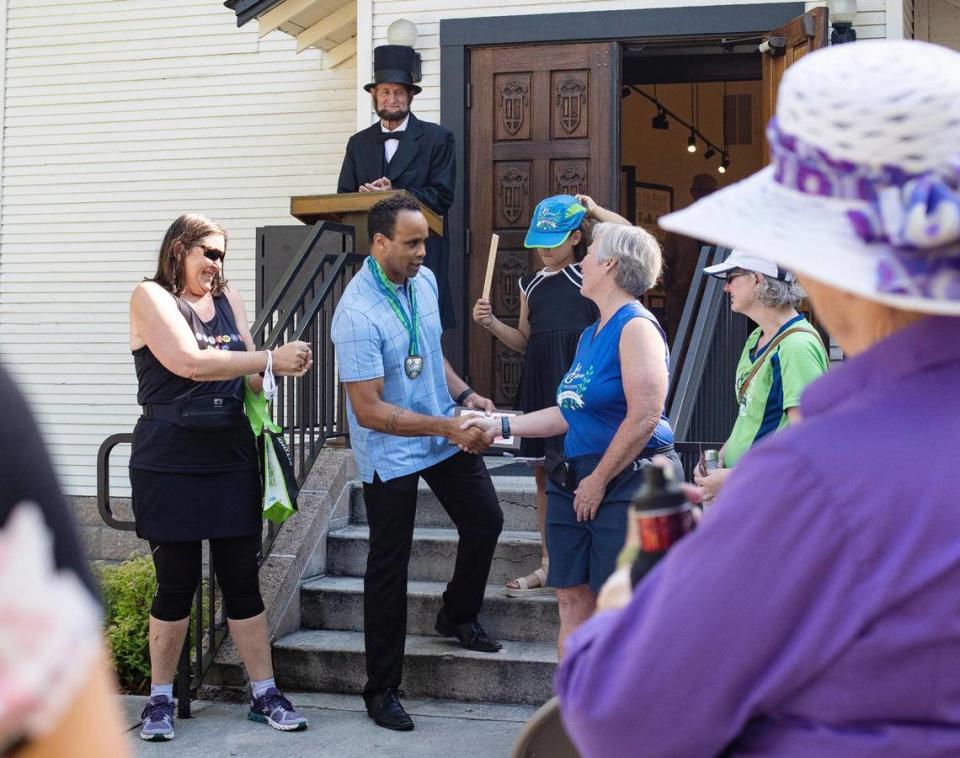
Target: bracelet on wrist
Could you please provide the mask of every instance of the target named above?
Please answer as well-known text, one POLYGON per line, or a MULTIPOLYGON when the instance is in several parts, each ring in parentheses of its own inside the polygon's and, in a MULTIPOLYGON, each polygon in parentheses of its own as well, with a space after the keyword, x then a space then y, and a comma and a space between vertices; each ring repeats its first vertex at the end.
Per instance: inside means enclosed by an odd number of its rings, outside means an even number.
POLYGON ((507 416, 501 416, 501 436, 503 439, 507 439, 511 437, 511 431, 509 419, 507 416))
POLYGON ((471 387, 467 386, 457 397, 455 400, 455 405, 462 405, 466 398, 475 393, 475 391, 471 387))

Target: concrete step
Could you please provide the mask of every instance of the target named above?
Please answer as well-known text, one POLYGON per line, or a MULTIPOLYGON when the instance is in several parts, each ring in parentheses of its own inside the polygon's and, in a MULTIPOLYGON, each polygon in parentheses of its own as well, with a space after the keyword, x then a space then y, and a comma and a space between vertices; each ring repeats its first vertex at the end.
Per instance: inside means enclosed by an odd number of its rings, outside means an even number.
MULTIPOLYGON (((507 598, 501 585, 488 585, 480 621, 485 630, 494 637, 503 640, 550 643, 555 642, 559 623, 556 599, 552 592, 520 598, 507 598)), ((363 580, 359 577, 343 577, 325 576, 305 582, 301 588, 301 610, 303 627, 313 629, 363 631, 363 580)), ((441 596, 446 586, 444 582, 410 581, 408 585, 408 635, 435 635, 434 623, 441 604, 441 596)))
MULTIPOLYGON (((404 672, 401 687, 408 696, 467 701, 540 705, 552 696, 552 680, 556 666, 556 652, 553 643, 519 642, 507 641, 500 652, 492 654, 465 650, 455 640, 412 635, 406 638, 404 672)), ((361 632, 301 630, 274 642, 274 666, 278 682, 283 688, 327 692, 360 693, 366 680, 363 636, 361 632)))
MULTIPOLYGON (((535 479, 531 476, 494 476, 493 480, 504 515, 504 529, 515 531, 537 531, 538 527, 535 500, 535 479)), ((421 480, 419 486, 416 519, 414 524, 418 527, 439 527, 452 528, 452 522, 429 487, 421 480)), ((361 486, 359 482, 351 492, 351 523, 368 524, 361 486)))
MULTIPOLYGON (((409 563, 409 580, 446 581, 452 577, 458 541, 456 530, 439 528, 416 528, 414 532, 413 546, 409 563)), ((541 558, 540 536, 535 531, 503 531, 499 539, 488 579, 489 584, 502 584, 508 580, 528 573, 539 566, 541 558)), ((329 533, 327 545, 327 573, 336 576, 362 576, 365 571, 368 548, 369 528, 363 525, 350 525, 329 533)))

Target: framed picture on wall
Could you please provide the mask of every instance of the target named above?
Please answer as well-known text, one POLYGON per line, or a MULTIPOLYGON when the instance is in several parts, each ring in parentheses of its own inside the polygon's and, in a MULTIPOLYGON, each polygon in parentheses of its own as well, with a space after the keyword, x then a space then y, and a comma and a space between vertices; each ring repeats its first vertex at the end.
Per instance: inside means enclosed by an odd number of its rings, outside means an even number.
POLYGON ((648 231, 663 244, 665 233, 657 223, 657 218, 673 211, 673 188, 669 185, 641 182, 636 182, 635 201, 635 223, 648 231))

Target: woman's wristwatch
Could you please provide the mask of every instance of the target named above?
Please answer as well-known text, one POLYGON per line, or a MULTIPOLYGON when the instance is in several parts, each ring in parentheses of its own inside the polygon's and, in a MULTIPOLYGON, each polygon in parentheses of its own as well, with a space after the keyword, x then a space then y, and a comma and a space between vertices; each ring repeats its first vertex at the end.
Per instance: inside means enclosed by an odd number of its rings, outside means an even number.
POLYGON ((504 439, 511 437, 511 431, 509 419, 507 416, 501 416, 501 437, 504 439))
POLYGON ((475 392, 471 387, 467 386, 457 397, 455 400, 455 404, 459 406, 462 405, 466 398, 475 393, 475 392))

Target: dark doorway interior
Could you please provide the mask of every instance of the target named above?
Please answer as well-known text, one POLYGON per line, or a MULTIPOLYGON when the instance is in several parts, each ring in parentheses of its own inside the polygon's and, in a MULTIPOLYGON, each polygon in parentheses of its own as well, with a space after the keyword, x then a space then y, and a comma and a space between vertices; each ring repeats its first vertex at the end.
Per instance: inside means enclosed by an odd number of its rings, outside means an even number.
POLYGON ((656 44, 624 42, 621 47, 621 162, 620 207, 623 214, 655 235, 664 248, 665 268, 662 283, 647 295, 647 304, 659 318, 673 344, 702 243, 696 240, 663 232, 657 224, 658 216, 684 207, 705 194, 739 180, 759 170, 763 166, 761 59, 755 38, 733 43, 719 39, 662 41, 656 44))

